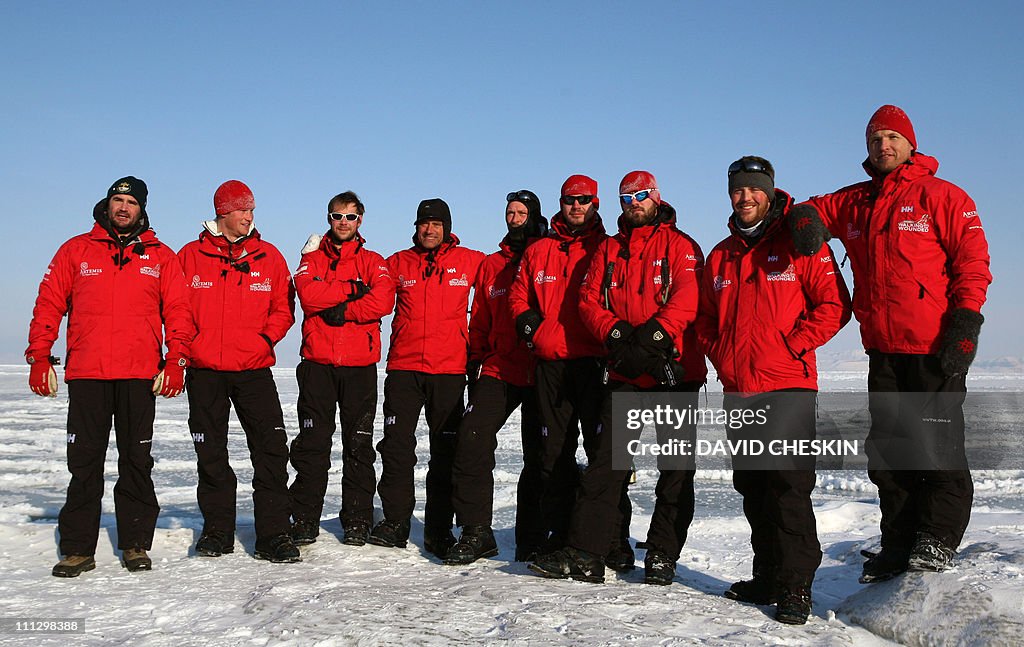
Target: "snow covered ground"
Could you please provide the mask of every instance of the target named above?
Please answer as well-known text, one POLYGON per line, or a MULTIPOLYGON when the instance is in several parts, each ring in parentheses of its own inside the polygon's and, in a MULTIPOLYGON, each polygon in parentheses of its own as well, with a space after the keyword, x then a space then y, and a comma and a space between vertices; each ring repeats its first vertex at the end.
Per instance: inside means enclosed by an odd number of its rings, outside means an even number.
MULTIPOLYGON (((544 580, 512 560, 515 487, 518 471, 519 434, 507 427, 499 439, 494 518, 501 555, 466 567, 447 567, 421 551, 422 525, 415 519, 412 542, 407 550, 342 546, 337 517, 324 518, 319 542, 303 549, 302 564, 278 565, 252 559, 254 536, 245 444, 240 428, 232 422, 233 463, 240 479, 237 552, 217 559, 196 557, 191 550, 202 524, 194 495, 194 457, 187 429, 186 398, 158 402, 154 476, 162 509, 153 550, 154 571, 130 574, 118 565, 110 489, 116 472, 116 452, 108 453, 108 483, 96 570, 72 580, 52 578, 49 571, 58 558, 55 521, 68 479, 64 464, 66 388, 56 400, 36 398, 26 389, 27 366, 0 366, 0 644, 263 645, 437 644, 479 642, 558 644, 770 644, 813 645, 940 644, 1017 645, 1024 630, 1024 470, 976 472, 976 505, 955 571, 943 574, 913 574, 868 587, 857 583, 862 561, 859 550, 876 546, 878 515, 874 489, 862 472, 820 472, 814 503, 825 557, 814 584, 814 615, 805 627, 788 627, 773 621, 771 608, 736 604, 720 595, 733 580, 749 577, 748 530, 727 471, 700 471, 697 483, 697 515, 671 587, 643 586, 641 569, 621 577, 610 572, 606 585, 544 580), (73 635, 20 635, 9 623, 14 619, 84 619, 85 632, 73 635)), ((650 518, 656 473, 642 470, 630 493, 635 505, 631 537, 643 541, 650 518)), ((276 372, 290 432, 294 434, 296 387, 291 369, 276 372)), ((829 375, 831 388, 863 388, 863 374, 829 375)), ((327 510, 340 506, 340 462, 332 469, 327 510)), ((1020 376, 992 376, 990 383, 1021 390, 1020 376)), ((422 489, 425 463, 420 463, 416 480, 422 489)), ((982 381, 971 388, 997 388, 982 381)))

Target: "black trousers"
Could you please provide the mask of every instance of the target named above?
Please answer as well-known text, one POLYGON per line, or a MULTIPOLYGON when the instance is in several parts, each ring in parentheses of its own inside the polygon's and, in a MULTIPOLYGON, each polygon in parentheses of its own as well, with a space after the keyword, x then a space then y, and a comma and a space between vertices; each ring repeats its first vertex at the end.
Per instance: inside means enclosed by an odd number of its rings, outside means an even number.
POLYGON ((154 462, 151 455, 155 403, 151 380, 101 380, 80 379, 68 381, 69 405, 67 431, 67 464, 71 476, 66 501, 59 514, 58 524, 60 552, 64 555, 94 555, 97 547, 104 485, 104 463, 113 419, 118 457, 118 477, 113 492, 119 549, 140 548, 150 550, 159 510, 151 474, 154 462))
MULTIPOLYGON (((603 384, 604 364, 600 358, 579 358, 571 360, 539 361, 536 369, 538 402, 542 426, 541 433, 541 479, 542 487, 541 512, 545 524, 557 543, 564 543, 567 537, 580 482, 580 473, 575 459, 581 435, 588 464, 594 461, 602 422, 601 409, 605 388, 603 384)), ((627 492, 628 482, 623 482, 618 503, 619 514, 613 519, 612 545, 629 537, 631 506, 627 492)))
MULTIPOLYGON (((612 429, 612 394, 617 393, 658 392, 664 388, 642 389, 626 383, 612 382, 605 387, 605 395, 600 408, 601 432, 597 438, 596 451, 582 478, 576 503, 572 512, 568 545, 595 554, 605 554, 617 531, 616 518, 621 515, 621 499, 629 481, 630 469, 613 469, 613 458, 616 454, 623 455, 628 442, 639 438, 642 430, 612 429)), ((679 469, 663 467, 659 456, 659 478, 655 489, 656 499, 646 543, 649 550, 659 550, 674 559, 678 559, 694 515, 694 468, 679 469)), ((688 441, 693 448, 696 438, 696 423, 690 422, 677 429, 657 427, 656 431, 659 444, 671 439, 688 441)), ((681 383, 675 389, 685 396, 685 406, 697 409, 699 383, 681 383)))
MULTIPOLYGON (((798 456, 776 461, 789 463, 777 469, 763 469, 766 465, 748 457, 736 456, 733 460, 733 487, 743 496, 743 511, 751 529, 751 544, 754 554, 752 570, 755 577, 768 579, 785 588, 809 587, 822 558, 811 498, 816 481, 814 456, 798 456)), ((765 424, 747 424, 734 429, 727 426, 727 435, 730 440, 761 440, 767 447, 772 440, 812 440, 816 437, 815 418, 816 392, 804 389, 790 389, 747 397, 726 395, 723 407, 726 411, 762 411, 765 417, 765 424)))
POLYGON ((342 434, 342 504, 339 517, 344 528, 356 523, 370 525, 373 520, 373 502, 376 480, 374 469, 373 426, 377 400, 377 374, 375 365, 359 367, 331 366, 303 360, 296 369, 299 392, 297 409, 300 431, 291 444, 290 461, 297 474, 290 488, 292 514, 295 520, 317 522, 321 518, 327 489, 333 439, 336 428, 336 419, 339 409, 342 434))
POLYGON ((270 537, 289 531, 290 504, 287 487, 287 467, 288 455, 287 438, 280 401, 270 368, 244 371, 219 371, 207 369, 189 368, 186 377, 186 391, 189 403, 189 427, 197 457, 198 484, 197 499, 204 518, 204 532, 220 531, 232 534, 235 528, 237 478, 229 463, 228 442, 229 415, 232 405, 245 434, 253 471, 253 494, 255 527, 257 538, 270 537))
POLYGON ((869 350, 868 386, 871 427, 867 441, 869 477, 878 488, 882 518, 880 526, 882 547, 909 552, 919 531, 929 532, 954 550, 958 547, 969 522, 974 490, 965 452, 963 403, 966 397, 966 374, 949 377, 943 375, 938 357, 933 355, 886 354, 869 350))
POLYGON ((523 448, 523 466, 517 486, 516 531, 517 545, 537 547, 542 544, 547 535, 540 513, 541 482, 540 475, 540 422, 535 388, 515 386, 490 376, 481 376, 471 391, 469 402, 458 430, 453 468, 453 500, 457 525, 492 525, 494 483, 493 479, 498 433, 516 408, 522 406, 521 419, 521 437, 523 448))
POLYGON ((384 419, 383 438, 376 447, 381 456, 382 468, 378 489, 385 518, 398 521, 411 518, 415 505, 414 469, 416 462, 416 428, 421 411, 425 408, 430 455, 426 477, 425 533, 445 533, 452 527, 454 512, 452 501, 452 468, 457 434, 464 407, 465 375, 440 375, 409 371, 390 371, 385 380, 383 409, 384 419))

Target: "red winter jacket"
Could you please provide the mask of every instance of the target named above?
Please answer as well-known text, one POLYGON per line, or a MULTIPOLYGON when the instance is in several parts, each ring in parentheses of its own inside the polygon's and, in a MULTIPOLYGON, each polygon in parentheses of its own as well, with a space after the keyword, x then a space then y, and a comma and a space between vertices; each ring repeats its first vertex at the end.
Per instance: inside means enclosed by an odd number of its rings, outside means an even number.
POLYGON ((162 329, 166 329, 168 356, 189 357, 190 314, 181 267, 174 252, 158 240, 150 228, 140 234, 136 242, 123 248, 98 222, 90 232, 74 237, 62 245, 52 260, 40 285, 29 333, 29 345, 25 355, 49 355, 57 337, 62 317, 68 313, 67 351, 65 381, 76 379, 152 379, 159 371, 163 338, 162 329))
POLYGON ((387 371, 400 370, 416 371, 431 374, 463 374, 466 369, 469 342, 468 325, 469 295, 484 257, 482 252, 460 247, 456 234, 451 234, 442 245, 430 253, 419 246, 397 252, 388 258, 387 263, 397 291, 394 317, 387 366, 387 371))
POLYGON ((740 234, 730 218, 731 236, 720 242, 709 254, 701 286, 701 298, 697 329, 702 347, 715 367, 725 392, 751 394, 791 388, 818 389, 815 350, 831 338, 849 321, 851 314, 849 293, 829 246, 825 243, 815 256, 803 256, 796 251, 783 217, 792 204, 792 197, 776 188, 775 207, 765 233, 753 243, 740 234))
MULTIPOLYGON (((619 233, 601 242, 592 258, 581 290, 579 307, 583 322, 594 337, 604 341, 616 323, 621 320, 637 328, 654 317, 673 339, 684 369, 684 381, 704 383, 707 375, 704 357, 697 344, 693 326, 698 307, 699 283, 704 261, 699 245, 676 227, 676 211, 666 201, 660 205, 655 224, 634 228, 627 225, 621 215, 618 222, 619 233), (607 269, 613 264, 610 277, 607 269)), ((636 379, 627 379, 612 372, 612 378, 647 388, 655 386, 657 381, 647 374, 636 379)))
POLYGON ((852 264, 855 285, 853 309, 860 324, 864 347, 888 353, 931 354, 939 352, 943 316, 956 307, 979 312, 986 298, 987 287, 991 281, 988 247, 976 206, 965 192, 949 182, 936 178, 937 159, 915 152, 909 161, 886 175, 877 177, 867 161, 863 166, 874 178, 810 200, 833 235, 842 240, 852 264))
POLYGON ((295 285, 303 314, 301 355, 304 359, 327 365, 356 367, 373 365, 381 359, 380 319, 388 315, 394 307, 394 286, 386 263, 381 255, 364 247, 365 241, 361 236, 343 243, 340 249, 334 245, 328 231, 313 249, 304 253, 294 276, 295 285), (370 289, 367 294, 348 303, 345 310, 345 322, 340 326, 330 326, 317 314, 348 299, 358 279, 370 289))
POLYGON ((469 325, 470 347, 470 359, 482 362, 480 375, 487 375, 516 386, 528 386, 534 383, 535 360, 529 348, 517 336, 515 322, 509 307, 509 292, 515 277, 520 257, 502 240, 499 251, 488 255, 480 267, 475 285, 472 313, 469 325))
POLYGON ((525 251, 509 296, 513 319, 531 309, 537 311, 542 320, 533 337, 533 352, 538 359, 547 361, 605 356, 606 352, 602 343, 584 326, 579 314, 579 292, 592 256, 601 242, 608 237, 599 215, 595 214, 588 228, 576 237, 570 234, 564 217, 559 213, 551 219, 551 233, 528 247, 525 251))
POLYGON ((189 290, 194 326, 191 347, 191 366, 222 371, 238 371, 267 368, 275 364, 273 345, 283 339, 294 322, 294 290, 286 261, 274 246, 262 240, 255 228, 249 235, 232 244, 218 230, 216 221, 208 221, 197 240, 186 244, 178 254, 189 290))

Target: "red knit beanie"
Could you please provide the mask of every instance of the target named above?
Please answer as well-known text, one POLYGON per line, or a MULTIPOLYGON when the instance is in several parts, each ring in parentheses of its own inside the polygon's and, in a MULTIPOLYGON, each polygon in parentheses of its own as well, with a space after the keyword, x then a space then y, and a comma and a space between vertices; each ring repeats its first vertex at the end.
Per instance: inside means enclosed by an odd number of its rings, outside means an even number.
POLYGON ((660 204, 661 198, 656 179, 649 171, 636 170, 629 173, 621 180, 619 187, 619 194, 630 194, 645 190, 652 190, 651 197, 656 203, 660 204))
POLYGON ((598 187, 597 182, 588 176, 577 174, 569 177, 563 184, 561 188, 561 195, 587 195, 594 196, 593 204, 599 208, 598 187))
POLYGON ((230 180, 223 183, 215 192, 214 201, 215 213, 219 216, 238 210, 250 210, 255 208, 254 195, 247 185, 237 180, 230 180))
POLYGON ((873 114, 867 126, 865 138, 869 138, 876 130, 891 130, 897 132, 909 141, 914 151, 918 148, 912 123, 906 113, 899 107, 892 105, 883 105, 873 114))

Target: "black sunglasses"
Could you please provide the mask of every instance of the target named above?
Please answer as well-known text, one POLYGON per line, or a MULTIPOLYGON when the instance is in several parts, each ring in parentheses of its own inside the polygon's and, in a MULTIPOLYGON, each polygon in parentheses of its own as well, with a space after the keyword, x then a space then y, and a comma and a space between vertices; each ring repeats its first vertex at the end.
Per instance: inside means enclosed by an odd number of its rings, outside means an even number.
POLYGON ((763 173, 770 176, 771 175, 767 166, 760 162, 753 160, 737 160, 730 165, 728 169, 728 176, 730 177, 741 172, 756 172, 763 173))
POLYGON ((329 218, 334 221, 356 221, 359 217, 359 213, 343 213, 333 212, 329 214, 329 218))
POLYGON ((561 203, 565 205, 570 206, 577 202, 581 205, 586 205, 591 203, 595 196, 589 195, 563 195, 560 199, 561 203))
POLYGON ((516 201, 526 203, 535 200, 534 196, 530 193, 521 190, 508 193, 506 197, 507 202, 516 201))

